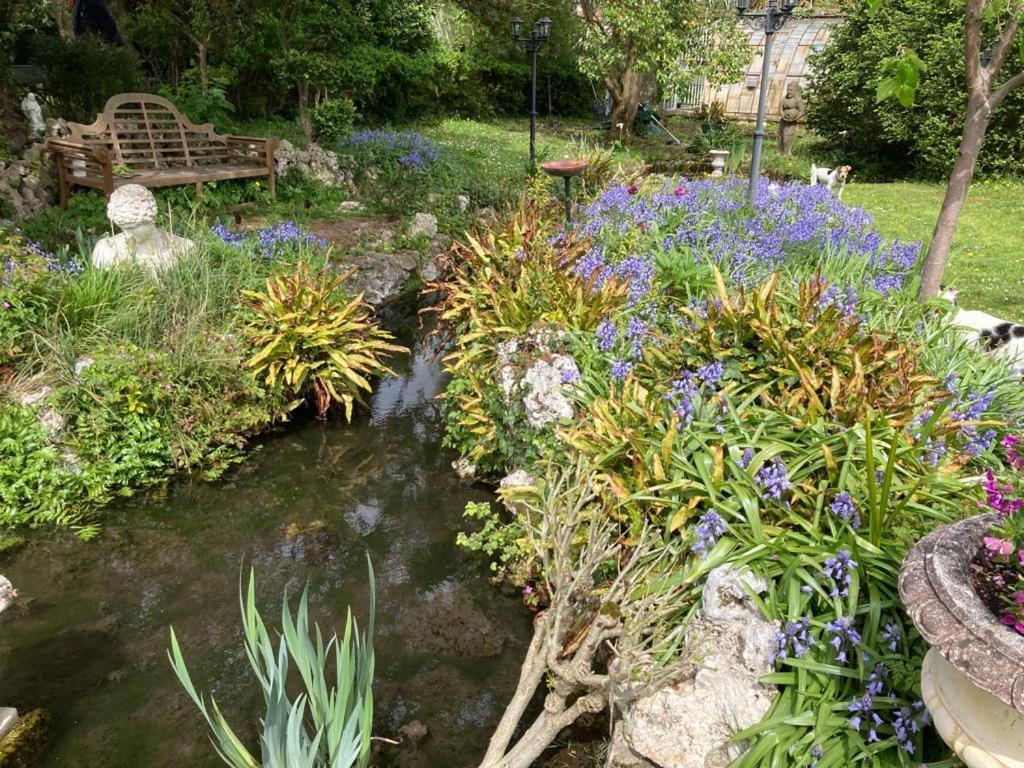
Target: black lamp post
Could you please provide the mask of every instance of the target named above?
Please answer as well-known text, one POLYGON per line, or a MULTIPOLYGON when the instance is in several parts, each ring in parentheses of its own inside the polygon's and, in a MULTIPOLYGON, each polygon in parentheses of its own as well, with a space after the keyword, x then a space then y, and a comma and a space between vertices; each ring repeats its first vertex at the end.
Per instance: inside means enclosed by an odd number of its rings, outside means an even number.
POLYGON ((531 58, 531 101, 530 124, 530 161, 532 170, 536 168, 536 123, 537 111, 536 107, 537 87, 537 52, 549 38, 552 22, 550 18, 543 17, 535 22, 527 34, 523 34, 523 20, 516 16, 512 21, 514 40, 531 58))
POLYGON ((741 20, 755 19, 764 21, 765 39, 761 77, 759 87, 758 113, 754 139, 748 195, 748 202, 753 205, 758 188, 763 142, 766 135, 765 126, 768 88, 771 69, 771 55, 774 35, 784 24, 798 4, 798 0, 768 0, 765 12, 753 13, 749 12, 750 0, 736 0, 736 7, 741 20))

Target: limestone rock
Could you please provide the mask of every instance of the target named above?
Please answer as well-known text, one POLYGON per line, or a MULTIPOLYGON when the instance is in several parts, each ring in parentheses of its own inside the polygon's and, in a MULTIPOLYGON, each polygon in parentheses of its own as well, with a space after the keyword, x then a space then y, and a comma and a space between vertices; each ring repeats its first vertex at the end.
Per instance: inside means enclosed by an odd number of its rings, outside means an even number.
POLYGON ((25 407, 30 407, 39 403, 46 399, 54 391, 51 386, 45 385, 20 396, 18 403, 25 407))
POLYGON ((338 207, 338 212, 356 212, 362 210, 363 206, 359 201, 353 200, 347 200, 340 203, 338 207))
POLYGON ((393 252, 373 251, 359 254, 349 254, 346 261, 338 264, 343 269, 355 268, 355 271, 349 279, 349 287, 364 294, 365 301, 375 307, 379 307, 390 302, 402 293, 418 268, 419 262, 419 254, 413 251, 397 251, 393 252))
POLYGON ((579 378, 579 370, 573 358, 560 349, 564 348, 565 332, 555 326, 541 324, 531 328, 525 337, 500 343, 497 349, 498 362, 497 377, 506 401, 510 403, 521 395, 529 424, 537 429, 574 417, 574 407, 569 395, 570 384, 579 378))
POLYGON ((10 606, 17 594, 11 582, 4 576, 0 574, 0 612, 2 612, 10 606))
POLYGON ((744 591, 743 583, 756 592, 764 591, 768 586, 755 576, 727 565, 711 572, 703 590, 702 607, 687 633, 688 650, 699 667, 692 679, 671 685, 633 703, 624 714, 622 740, 629 750, 662 768, 725 768, 742 753, 743 747, 730 741, 733 734, 760 721, 777 695, 776 687, 757 682, 774 668, 769 662, 777 627, 776 623, 765 619, 744 591))
POLYGON ((472 480, 476 477, 477 468, 468 458, 462 457, 453 462, 451 466, 455 471, 460 480, 472 480))
POLYGON ((438 233, 438 223, 435 215, 421 212, 414 215, 407 229, 407 234, 410 238, 425 235, 430 238, 435 237, 438 233))
POLYGON ((465 213, 469 209, 470 203, 470 198, 465 195, 458 195, 456 198, 457 205, 460 213, 465 213))
POLYGON ((5 736, 14 728, 17 723, 18 717, 18 713, 16 709, 9 707, 0 707, 0 742, 3 742, 5 736))
POLYGON ((499 494, 505 507, 512 513, 523 513, 526 509, 525 502, 505 496, 507 494, 513 494, 534 487, 537 481, 533 475, 522 469, 518 469, 511 472, 499 481, 499 494))
POLYGON ((275 154, 276 167, 278 175, 283 176, 293 167, 304 176, 327 186, 352 188, 351 176, 343 166, 341 158, 334 152, 312 143, 306 151, 296 147, 286 140, 281 141, 275 154))
POLYGON ((39 410, 36 416, 38 421, 42 424, 49 434, 49 439, 52 441, 56 440, 58 434, 63 430, 66 425, 66 418, 53 408, 47 407, 39 410))
POLYGON ((91 357, 85 356, 75 361, 74 368, 74 374, 76 378, 80 377, 84 371, 95 363, 95 360, 91 357))

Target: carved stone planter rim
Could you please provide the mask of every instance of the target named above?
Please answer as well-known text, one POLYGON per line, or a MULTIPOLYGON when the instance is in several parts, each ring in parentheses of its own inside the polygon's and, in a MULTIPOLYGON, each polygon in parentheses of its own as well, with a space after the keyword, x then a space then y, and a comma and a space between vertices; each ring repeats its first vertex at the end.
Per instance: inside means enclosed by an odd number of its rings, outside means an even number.
POLYGON ((977 595, 972 586, 970 563, 981 544, 982 538, 997 517, 994 512, 939 527, 912 547, 903 564, 899 582, 900 594, 914 624, 925 639, 977 687, 993 695, 1019 712, 1024 713, 1024 637, 1002 624, 977 595))

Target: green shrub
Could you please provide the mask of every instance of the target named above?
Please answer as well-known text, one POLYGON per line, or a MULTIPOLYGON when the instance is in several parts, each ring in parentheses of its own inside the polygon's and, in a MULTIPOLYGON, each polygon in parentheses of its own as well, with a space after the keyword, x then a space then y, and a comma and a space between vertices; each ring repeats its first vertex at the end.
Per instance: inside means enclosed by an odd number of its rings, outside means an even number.
POLYGON ((107 99, 118 93, 139 91, 142 81, 138 61, 131 47, 118 47, 101 42, 92 36, 66 41, 58 37, 40 37, 34 39, 31 48, 32 62, 47 69, 47 91, 54 104, 55 115, 70 121, 91 123, 102 109, 107 99))
MULTIPOLYGON (((911 174, 932 178, 945 177, 957 155, 967 98, 964 68, 964 5, 956 0, 899 0, 883 3, 877 14, 865 3, 852 4, 824 50, 814 58, 808 96, 808 122, 813 129, 843 151, 843 157, 861 176, 911 174), (876 104, 875 95, 884 62, 903 48, 913 49, 929 66, 922 76, 913 108, 903 108, 894 98, 876 104)), ((1024 135, 1019 128, 1024 115, 1024 93, 1018 92, 1010 96, 994 114, 979 161, 979 170, 984 173, 1013 174, 1024 172, 1024 135)), ((1003 71, 1019 71, 1023 64, 1015 46, 1003 71)), ((984 40, 998 36, 994 21, 984 40)))
POLYGON ((332 147, 350 132, 357 117, 357 112, 354 104, 350 99, 344 98, 325 99, 310 111, 310 119, 312 127, 314 140, 326 147, 332 147))
POLYGON ((211 68, 208 73, 208 80, 205 89, 200 81, 199 71, 195 68, 190 68, 183 75, 177 87, 162 84, 158 89, 158 93, 168 99, 195 124, 212 123, 222 131, 230 130, 235 109, 228 97, 227 90, 231 82, 230 73, 223 68, 211 68))

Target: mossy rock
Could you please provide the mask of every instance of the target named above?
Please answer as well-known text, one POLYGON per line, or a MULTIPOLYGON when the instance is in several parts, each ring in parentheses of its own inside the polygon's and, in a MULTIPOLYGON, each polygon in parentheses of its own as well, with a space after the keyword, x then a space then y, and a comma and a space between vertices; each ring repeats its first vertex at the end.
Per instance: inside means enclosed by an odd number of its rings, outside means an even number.
POLYGON ((32 768, 40 763, 39 757, 49 734, 50 716, 46 710, 35 709, 20 717, 16 725, 0 742, 0 768, 32 768))

